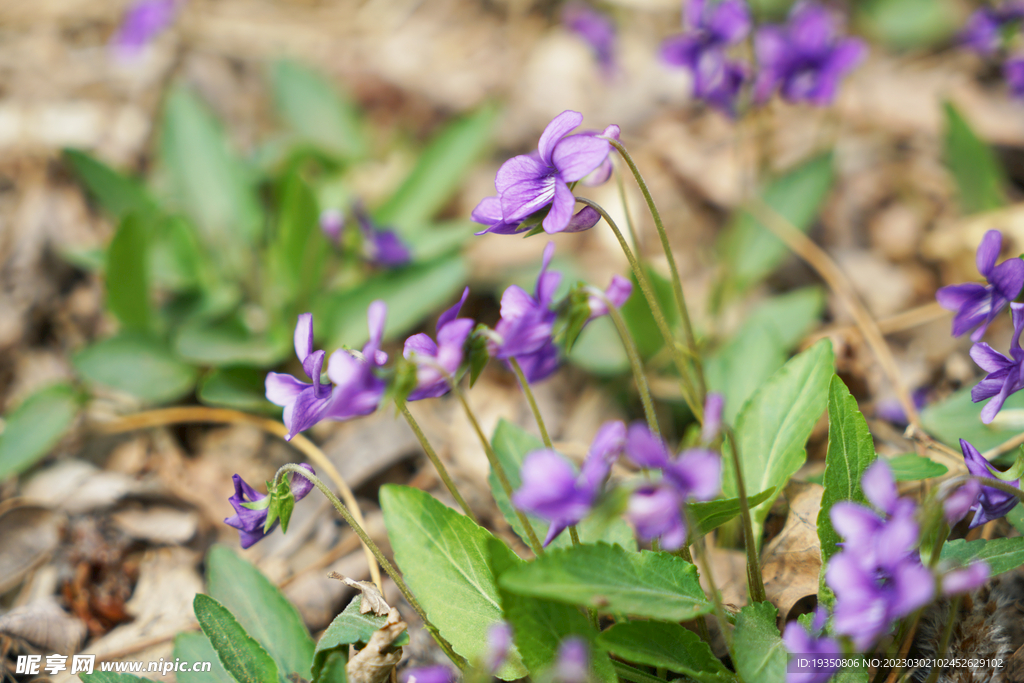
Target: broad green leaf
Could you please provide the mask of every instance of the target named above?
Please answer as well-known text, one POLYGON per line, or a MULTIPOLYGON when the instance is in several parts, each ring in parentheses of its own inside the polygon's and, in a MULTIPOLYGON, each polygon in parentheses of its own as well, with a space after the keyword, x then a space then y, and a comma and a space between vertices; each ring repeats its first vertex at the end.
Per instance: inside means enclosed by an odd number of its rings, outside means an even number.
MULTIPOLYGON (((806 461, 805 445, 814 426, 826 407, 829 383, 833 374, 833 354, 830 340, 825 339, 791 359, 766 382, 743 406, 736 423, 736 435, 746 491, 759 491, 775 487, 775 494, 752 509, 754 537, 760 540, 762 525, 772 503, 790 478, 806 461)), ((737 497, 736 476, 731 457, 724 457, 722 482, 723 496, 737 497)))
POLYGON ((207 586, 211 595, 232 612, 242 627, 270 653, 284 676, 295 673, 308 680, 314 651, 314 644, 297 610, 262 573, 224 545, 214 545, 207 554, 207 586))
POLYGON ((773 326, 760 321, 749 321, 729 342, 712 353, 705 361, 705 376, 709 389, 726 397, 723 413, 724 420, 728 423, 734 423, 741 408, 750 396, 780 368, 784 365, 787 356, 785 346, 775 332, 773 326))
MULTIPOLYGON (((423 491, 406 486, 386 485, 380 489, 380 502, 396 562, 409 586, 429 617, 458 654, 473 662, 486 655, 486 630, 503 619, 497 586, 489 565, 489 542, 494 536, 464 516, 450 509, 423 491)), ((496 676, 504 680, 518 679, 527 674, 518 651, 513 649, 496 676)), ((512 551, 506 547, 504 553, 511 557, 512 551)))
POLYGON ((178 634, 174 640, 173 658, 188 662, 208 662, 212 665, 210 671, 176 671, 176 678, 179 683, 235 683, 235 679, 225 670, 208 638, 202 632, 186 631, 178 634))
MULTIPOLYGON (((503 466, 512 488, 516 491, 521 485, 521 467, 526 455, 530 452, 543 449, 544 445, 540 439, 502 418, 492 436, 491 443, 499 461, 503 466)), ((637 550, 637 544, 633 531, 627 522, 619 516, 610 521, 601 519, 595 514, 583 520, 577 529, 582 542, 591 543, 602 541, 620 545, 629 550, 637 550)), ((524 542, 528 544, 528 537, 511 503, 492 469, 488 478, 492 495, 506 520, 524 542)), ((546 537, 549 525, 547 521, 531 515, 527 515, 538 537, 542 540, 546 537)), ((571 543, 569 532, 564 532, 551 542, 550 548, 568 547, 571 543)))
MULTIPOLYGON (((630 273, 630 278, 633 285, 633 293, 620 310, 628 328, 636 343, 641 356, 646 359, 651 357, 664 347, 664 340, 652 314, 651 310, 634 274, 630 273)), ((674 328, 678 321, 678 317, 671 282, 649 267, 647 273, 653 289, 655 298, 665 315, 669 328, 674 328)))
POLYGON ((964 214, 975 214, 999 208, 1006 205, 1005 189, 1007 182, 1004 171, 989 145, 977 137, 967 122, 952 104, 945 102, 944 107, 946 126, 945 149, 945 161, 956 181, 961 206, 964 214))
POLYGON ((901 49, 915 49, 937 47, 952 37, 964 22, 960 6, 953 0, 864 0, 853 6, 858 10, 856 18, 867 35, 891 47, 901 49))
POLYGON ((272 288, 278 292, 277 298, 286 306, 296 300, 303 305, 320 282, 330 248, 327 239, 319 228, 319 212, 316 195, 297 171, 292 171, 284 180, 280 191, 281 195, 276 235, 271 245, 271 258, 273 278, 272 288))
POLYGON ((121 219, 133 212, 144 214, 154 211, 156 207, 152 199, 138 182, 116 171, 84 151, 73 149, 64 149, 64 160, 69 164, 88 191, 113 218, 121 219))
MULTIPOLYGON (((738 516, 741 511, 740 498, 729 498, 703 502, 692 503, 688 504, 691 517, 696 523, 701 534, 705 534, 738 516)), ((772 487, 755 495, 747 497, 748 504, 751 508, 768 499, 774 495, 776 488, 772 487)))
POLYGON ((202 279, 202 273, 208 266, 194 227, 181 216, 173 216, 155 223, 155 229, 148 242, 148 270, 152 284, 177 292, 190 291, 198 287, 202 279))
POLYGON ((196 370, 173 355, 163 342, 139 333, 125 332, 113 337, 97 342, 72 356, 73 366, 86 380, 124 392, 150 403, 165 403, 184 396, 195 386, 196 370))
MULTIPOLYGON (((368 643, 374 632, 386 625, 388 616, 378 616, 372 612, 361 614, 362 595, 356 595, 343 611, 335 618, 317 643, 313 660, 312 671, 314 680, 318 679, 330 655, 342 649, 347 658, 348 645, 357 643, 360 648, 368 643)), ((394 642, 394 646, 403 646, 409 642, 409 636, 407 631, 394 642)))
POLYGON ((4 416, 4 428, 0 436, 0 482, 12 474, 17 474, 30 467, 47 454, 59 442, 73 422, 78 412, 80 400, 73 388, 65 384, 58 384, 41 389, 27 398, 16 408, 4 416))
POLYGON ((617 624, 602 632, 598 638, 599 644, 613 654, 629 662, 666 669, 689 677, 701 682, 716 683, 735 680, 735 676, 715 657, 710 648, 696 633, 678 624, 649 621, 635 621, 617 624))
POLYGON ((1020 533, 1024 535, 1024 506, 1020 505, 1016 505, 1006 516, 1007 521, 1020 533))
POLYGON ((912 453, 908 453, 888 459, 888 464, 896 481, 912 481, 936 477, 946 474, 949 470, 946 466, 924 457, 912 453))
MULTIPOLYGON (((749 214, 741 211, 723 236, 721 245, 725 268, 733 290, 745 290, 767 276, 781 264, 788 252, 785 244, 749 214)), ((762 199, 797 228, 806 232, 812 224, 834 181, 831 154, 817 157, 773 181, 765 190, 762 199)))
POLYGON ((197 397, 204 403, 210 405, 228 407, 246 411, 271 413, 280 412, 280 408, 265 399, 265 386, 266 372, 253 367, 235 367, 215 369, 201 381, 197 397))
POLYGON ((602 612, 633 615, 672 621, 688 620, 710 611, 711 607, 698 583, 696 566, 668 553, 645 551, 639 553, 628 551, 618 546, 599 543, 548 551, 534 561, 507 572, 500 580, 501 587, 517 594, 595 608, 602 612))
POLYGON ((746 326, 761 323, 769 326, 787 351, 796 347, 819 323, 825 302, 824 290, 816 286, 809 286, 762 300, 750 313, 746 326))
MULTIPOLYGON (((562 640, 571 635, 584 638, 590 646, 590 666, 594 679, 606 683, 617 683, 618 679, 608 655, 596 646, 598 631, 580 610, 572 606, 557 602, 521 596, 502 589, 498 587, 505 619, 512 625, 516 645, 525 664, 533 676, 537 676, 554 663, 562 640)), ((509 553, 502 542, 491 538, 488 543, 492 571, 497 580, 508 570, 521 566, 523 562, 513 554, 509 553)))
POLYGON ((759 683, 784 683, 786 677, 787 653, 776 624, 778 611, 769 602, 746 605, 737 616, 733 639, 737 660, 735 664, 737 673, 743 681, 755 681, 759 683))
POLYGON ((296 62, 282 59, 272 66, 271 77, 275 106, 290 128, 304 140, 337 155, 348 158, 364 156, 366 149, 362 125, 357 107, 348 97, 342 95, 334 84, 319 74, 296 62))
POLYGON ((479 224, 466 220, 448 220, 432 224, 429 229, 418 230, 407 237, 406 242, 412 253, 415 262, 431 261, 454 252, 473 237, 473 233, 480 228, 479 224))
POLYGON ((469 169, 490 142, 493 126, 499 112, 497 107, 487 105, 472 114, 449 124, 427 147, 420 155, 416 165, 395 193, 375 214, 375 218, 380 224, 394 227, 405 236, 424 224, 448 202, 469 169))
POLYGON ((1010 395, 1006 400, 1000 413, 992 424, 986 425, 981 422, 980 413, 986 402, 973 403, 971 399, 971 387, 965 387, 938 403, 927 405, 921 412, 921 420, 925 429, 936 438, 959 451, 959 439, 963 438, 983 452, 994 447, 1019 434, 1024 428, 1024 391, 1010 395))
POLYGON ((80 674, 81 679, 86 683, 138 683, 144 681, 152 681, 152 679, 136 676, 132 674, 124 673, 97 671, 91 674, 80 674))
POLYGON ((629 361, 621 339, 612 320, 606 315, 588 323, 574 344, 568 357, 572 363, 595 375, 604 376, 617 376, 630 371, 629 361))
POLYGON ((204 594, 196 594, 193 604, 196 617, 204 633, 209 639, 225 669, 240 683, 278 683, 278 668, 268 652, 242 627, 229 610, 212 597, 204 594))
POLYGON ((991 576, 995 576, 1014 569, 1024 564, 1024 537, 1019 536, 1011 538, 1003 538, 988 540, 980 539, 972 541, 961 539, 946 542, 941 551, 941 560, 947 560, 962 566, 966 566, 980 560, 985 560, 989 564, 991 576))
POLYGON ((106 262, 107 306, 126 329, 145 331, 151 327, 151 308, 149 296, 148 260, 146 256, 148 247, 147 225, 138 214, 130 214, 123 219, 109 247, 106 262))
POLYGON ((369 338, 366 313, 369 303, 380 298, 388 305, 385 340, 400 338, 411 330, 433 311, 453 301, 464 287, 468 272, 461 255, 453 255, 433 262, 380 273, 354 289, 325 296, 314 307, 316 329, 332 341, 327 348, 346 346, 360 348, 369 338))
POLYGON ((269 367, 277 364, 287 356, 292 343, 292 336, 281 325, 261 336, 249 331, 241 320, 235 316, 215 323, 210 323, 200 320, 185 324, 179 331, 175 340, 175 350, 179 356, 196 364, 218 366, 246 364, 262 367, 269 367))

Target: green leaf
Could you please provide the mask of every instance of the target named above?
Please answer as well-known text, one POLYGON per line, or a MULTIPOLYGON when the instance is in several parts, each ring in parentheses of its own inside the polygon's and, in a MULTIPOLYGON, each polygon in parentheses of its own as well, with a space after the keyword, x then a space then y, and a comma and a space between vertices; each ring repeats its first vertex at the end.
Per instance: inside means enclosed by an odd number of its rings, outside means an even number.
POLYGON ((716 683, 735 680, 735 676, 715 657, 710 648, 696 633, 678 624, 647 621, 637 621, 617 624, 602 632, 598 638, 598 643, 613 654, 629 662, 671 670, 701 682, 716 683))
POLYGON ((196 616, 204 633, 209 639, 225 669, 240 683, 278 683, 278 667, 265 649, 253 638, 245 630, 228 610, 215 599, 203 594, 196 594, 193 604, 196 616))
POLYGON ((964 214, 975 214, 999 208, 1006 205, 1005 189, 1007 182, 1004 171, 991 148, 977 136, 957 109, 947 101, 944 105, 946 126, 945 149, 945 161, 956 181, 961 206, 964 214))
POLYGON ((152 681, 152 679, 136 676, 132 674, 112 672, 95 671, 93 674, 80 674, 81 679, 86 683, 137 683, 143 681, 152 681))
POLYGON ((75 419, 79 408, 79 397, 70 385, 58 384, 41 389, 27 398, 16 408, 4 416, 4 426, 0 438, 0 481, 26 470, 47 454, 63 437, 75 419))
POLYGON ((362 157, 366 152, 363 129, 357 107, 348 97, 341 94, 334 84, 319 74, 294 61, 280 60, 272 66, 271 81, 276 108, 289 127, 305 141, 339 156, 350 158, 362 157))
MULTIPOLYGON (((486 647, 484 635, 491 626, 503 619, 497 587, 489 565, 488 541, 494 536, 466 517, 450 509, 423 491, 406 486, 386 485, 380 488, 380 502, 396 561, 410 588, 442 635, 450 642, 455 652, 472 662, 484 656, 486 647)), ((513 649, 497 674, 503 681, 524 677, 527 673, 517 650, 513 649)), ((512 555, 506 546, 505 553, 512 555)))
MULTIPOLYGON (((362 595, 356 595, 342 612, 335 618, 317 643, 314 655, 312 668, 313 680, 327 678, 320 676, 331 654, 343 651, 347 659, 348 645, 355 644, 362 649, 368 643, 374 632, 385 626, 387 622, 387 616, 378 616, 372 612, 360 614, 362 595)), ((409 636, 407 631, 394 641, 394 646, 403 646, 409 642, 409 636)))
POLYGON ((602 376, 615 376, 623 374, 630 370, 629 360, 624 349, 622 341, 611 319, 606 315, 588 323, 574 344, 568 357, 572 363, 595 375, 602 376))
POLYGON ((747 324, 726 344, 709 355, 705 363, 706 380, 710 390, 721 394, 727 398, 723 411, 723 417, 726 423, 734 423, 741 408, 752 394, 771 377, 773 373, 783 366, 787 356, 785 346, 776 334, 772 325, 753 320, 747 324))
POLYGON ((297 610, 262 573, 225 546, 215 544, 207 555, 207 586, 211 595, 231 611, 243 628, 268 650, 284 676, 295 673, 308 680, 314 652, 314 644, 297 610))
MULTIPOLYGON (((492 436, 491 445, 504 469, 514 491, 521 486, 521 467, 526 455, 530 452, 543 449, 544 445, 540 439, 502 417, 492 436)), ((613 544, 618 544, 629 550, 637 550, 637 544, 633 531, 627 522, 619 516, 612 520, 603 520, 593 514, 578 525, 578 531, 581 541, 588 543, 603 541, 613 544)), ((492 469, 488 477, 492 495, 506 520, 524 543, 528 543, 528 537, 512 504, 492 469)), ((547 521, 531 515, 527 515, 538 537, 542 540, 546 537, 549 525, 547 521)), ((566 531, 551 542, 550 548, 568 547, 572 542, 566 531)))
POLYGON ((598 543, 547 551, 543 556, 503 575, 500 582, 501 587, 517 594, 595 608, 603 612, 633 615, 672 621, 685 621, 710 611, 711 607, 698 583, 696 567, 669 553, 645 551, 638 553, 625 550, 619 546, 598 543))
POLYGON ((912 453, 908 453, 891 458, 887 460, 895 481, 913 481, 942 476, 948 472, 948 467, 929 459, 912 453))
POLYGON ((217 368, 202 380, 197 396, 204 404, 233 408, 250 412, 275 413, 282 410, 265 399, 265 384, 266 372, 252 367, 217 368))
MULTIPOLYGON (((635 275, 631 273, 630 278, 633 285, 633 293, 620 310, 628 328, 636 343, 640 355, 646 359, 656 354, 664 345, 664 340, 652 314, 651 309, 639 286, 635 275)), ((671 282, 648 267, 647 272, 656 299, 665 315, 670 328, 674 328, 678 322, 678 317, 671 282)))
POLYGON ((959 451, 959 439, 963 438, 983 452, 994 447, 1019 434, 1024 428, 1024 392, 1015 393, 1007 398, 1001 411, 992 424, 986 425, 981 422, 980 413, 986 402, 973 403, 971 399, 971 387, 966 387, 954 393, 942 402, 928 405, 921 412, 922 424, 929 434, 959 451))
POLYGON ((344 346, 359 348, 369 339, 366 312, 370 302, 379 299, 384 300, 388 307, 385 340, 396 339, 409 332, 433 311, 454 300, 464 287, 468 272, 461 255, 453 255, 430 263, 413 265, 405 268, 379 273, 354 289, 325 296, 314 307, 316 329, 332 340, 328 348, 344 346))
MULTIPOLYGON (((739 515, 741 511, 740 498, 729 498, 703 502, 689 503, 690 514, 697 524, 699 534, 704 534, 724 524, 739 515)), ((772 487, 755 495, 746 497, 751 508, 768 499, 774 495, 776 488, 772 487)))
POLYGON ((163 403, 172 401, 185 395, 194 387, 196 379, 196 369, 177 359, 162 342, 140 333, 125 332, 111 338, 97 342, 72 356, 73 367, 87 380, 130 394, 149 403, 163 403))
POLYGON ((200 320, 193 321, 182 326, 174 342, 176 352, 179 356, 196 364, 218 366, 246 364, 264 368, 276 365, 288 355, 292 340, 290 334, 279 325, 263 335, 252 333, 238 317, 234 316, 218 322, 210 323, 200 320))
MULTIPOLYGON (((961 539, 946 542, 941 551, 941 560, 950 561, 963 567, 982 559, 989 564, 991 576, 995 576, 1014 569, 1024 564, 1024 536, 1010 538, 1003 538, 988 540, 980 539, 972 541, 961 539)), ((1015 509, 1022 507, 1018 505, 1015 509)))
POLYGON ((277 231, 271 250, 273 284, 281 304, 304 303, 320 283, 330 246, 319 227, 319 210, 316 195, 297 171, 292 171, 285 179, 282 185, 277 231))
POLYGON ((857 21, 868 35, 876 40, 898 49, 916 49, 936 47, 953 37, 964 21, 960 6, 952 0, 865 0, 853 6, 857 11, 857 21))
POLYGON ((762 683, 784 683, 786 677, 787 653, 776 625, 777 609, 768 602, 748 605, 743 608, 737 617, 733 638, 737 659, 735 666, 741 680, 762 683))
MULTIPOLYGON (((777 268, 789 253, 786 246, 771 232, 746 212, 740 212, 722 238, 721 245, 724 266, 733 290, 742 291, 757 283, 777 268)), ((762 199, 797 228, 805 232, 810 228, 834 182, 831 154, 817 157, 773 181, 765 190, 762 199)))
POLYGON ((1007 521, 1020 533, 1024 535, 1024 506, 1020 505, 1016 505, 1006 516, 1007 521))
POLYGON ((149 239, 147 267, 152 284, 177 292, 186 292, 196 289, 201 283, 203 270, 209 267, 201 248, 194 226, 181 216, 172 216, 158 222, 153 226, 155 229, 149 239))
POLYGON ((116 171, 84 151, 73 149, 65 149, 63 153, 65 159, 91 195, 114 219, 121 219, 133 212, 145 214, 154 211, 156 207, 152 199, 138 182, 116 171))
POLYGON ((499 112, 498 108, 488 104, 469 116, 453 121, 435 138, 421 154, 415 167, 393 196, 374 215, 379 224, 395 227, 403 236, 424 224, 448 202, 469 169, 490 142, 494 123, 499 112))
MULTIPOLYGON (((757 491, 775 487, 777 493, 752 509, 755 539, 760 540, 762 525, 772 503, 792 475, 802 466, 806 459, 805 445, 816 422, 826 407, 829 383, 833 373, 833 354, 830 340, 825 339, 791 359, 764 384, 742 408, 736 423, 736 435, 746 490, 757 491)), ((736 476, 730 456, 723 459, 723 496, 737 497, 736 476)))
POLYGON ((187 631, 178 634, 174 640, 173 658, 188 662, 207 662, 211 664, 211 670, 207 672, 197 671, 182 671, 176 672, 177 683, 236 683, 234 678, 225 670, 208 638, 202 632, 187 631))
POLYGON ((796 347, 819 323, 825 302, 824 290, 816 286, 809 286, 783 294, 771 297, 757 303, 755 308, 750 312, 746 326, 766 325, 770 327, 786 351, 796 347))
MULTIPOLYGON (((498 587, 505 619, 512 625, 516 645, 530 673, 536 677, 554 663, 562 640, 571 635, 582 637, 590 646, 591 655, 590 665, 593 678, 604 683, 617 683, 618 679, 608 655, 596 646, 598 631, 581 611, 572 606, 552 601, 526 597, 513 594, 498 587)), ((509 553, 502 542, 496 539, 489 539, 488 546, 492 573, 498 580, 508 570, 521 566, 523 562, 513 554, 509 553)))
POLYGON ((149 299, 149 283, 146 253, 148 249, 147 226, 137 214, 130 214, 123 219, 109 247, 106 262, 107 307, 120 321, 125 328, 144 331, 151 326, 151 307, 149 299))

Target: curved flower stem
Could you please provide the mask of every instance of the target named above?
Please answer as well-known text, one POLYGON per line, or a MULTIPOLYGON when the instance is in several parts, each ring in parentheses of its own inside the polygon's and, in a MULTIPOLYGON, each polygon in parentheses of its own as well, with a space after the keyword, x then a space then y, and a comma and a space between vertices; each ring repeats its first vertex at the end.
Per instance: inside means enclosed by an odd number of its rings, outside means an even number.
POLYGON ((767 600, 763 579, 760 567, 756 541, 754 537, 751 513, 748 503, 738 445, 732 429, 726 427, 725 432, 731 445, 730 452, 736 477, 738 499, 740 502, 744 541, 747 557, 747 578, 749 595, 752 602, 763 602, 767 600))
POLYGON ((405 401, 396 399, 396 403, 440 477, 448 490, 462 509, 465 515, 475 522, 479 523, 473 512, 460 493, 445 466, 433 449, 419 425, 410 412, 405 401))
POLYGON ((647 276, 617 225, 604 208, 592 200, 576 196, 576 201, 595 209, 609 225, 616 237, 630 265, 666 345, 672 353, 672 357, 679 372, 683 397, 699 423, 703 424, 703 403, 697 400, 694 386, 690 376, 691 372, 687 362, 686 357, 673 335, 647 276))
MULTIPOLYGON (((147 411, 96 425, 98 431, 108 434, 121 433, 145 428, 192 422, 206 423, 247 424, 284 439, 288 433, 288 429, 283 423, 234 410, 201 406, 184 406, 147 411)), ((312 461, 317 469, 326 473, 340 493, 342 499, 351 510, 354 518, 360 525, 365 526, 365 521, 352 492, 335 466, 317 446, 302 434, 297 434, 288 443, 312 461)), ((380 569, 370 548, 363 543, 372 581, 381 589, 380 569)))
POLYGON ((401 574, 395 568, 345 506, 316 475, 295 464, 286 464, 279 469, 274 478, 275 485, 282 475, 289 472, 303 476, 321 491, 374 555, 377 560, 394 582, 405 598, 421 618, 425 627, 433 636, 447 656, 458 665, 462 662, 459 668, 464 668, 464 660, 455 654, 449 642, 441 636, 436 626, 430 621, 422 607, 404 581, 401 574))
POLYGON ((517 360, 513 357, 508 359, 509 363, 515 374, 522 388, 534 417, 541 436, 546 448, 550 450, 554 450, 553 445, 538 405, 529 383, 517 360))
POLYGON ((619 153, 628 166, 643 194, 655 223, 666 258, 671 272, 673 289, 686 336, 687 343, 695 359, 694 366, 699 391, 698 402, 702 405, 706 389, 702 365, 699 358, 697 345, 692 325, 684 295, 678 269, 662 219, 647 185, 630 155, 621 142, 612 138, 606 138, 609 142, 619 153))
POLYGON ((619 192, 620 200, 622 204, 628 230, 634 245, 639 251, 641 247, 639 237, 630 213, 621 169, 617 168, 615 174, 617 187, 619 192))

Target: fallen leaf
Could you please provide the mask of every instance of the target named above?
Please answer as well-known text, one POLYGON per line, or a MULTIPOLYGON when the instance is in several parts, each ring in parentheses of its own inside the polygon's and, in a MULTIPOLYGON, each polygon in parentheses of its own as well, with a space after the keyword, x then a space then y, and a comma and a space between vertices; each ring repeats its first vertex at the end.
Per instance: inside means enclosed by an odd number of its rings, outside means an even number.
POLYGON ((793 607, 804 598, 817 595, 821 565, 820 543, 817 533, 816 522, 820 507, 823 487, 817 484, 793 482, 786 488, 786 495, 789 502, 789 513, 783 529, 765 548, 762 561, 762 568, 768 600, 778 608, 781 621, 786 622, 793 607))
POLYGON ((367 646, 350 658, 346 666, 347 683, 383 683, 402 657, 402 648, 393 646, 394 641, 407 630, 407 624, 401 620, 397 609, 392 608, 387 614, 388 620, 384 627, 374 632, 367 646))
POLYGON ((41 562, 58 547, 61 539, 62 515, 45 507, 34 505, 17 505, 0 514, 0 594, 4 593, 20 583, 25 574, 41 562))
POLYGON ((32 645, 48 652, 65 653, 76 652, 87 631, 85 623, 68 614, 54 602, 48 599, 12 609, 0 617, 0 635, 8 636, 26 641, 32 645))
POLYGON ((335 572, 331 572, 329 578, 339 579, 349 586, 358 590, 362 593, 360 609, 360 614, 366 614, 372 611, 375 615, 380 616, 389 615, 392 608, 389 607, 378 588, 373 583, 366 581, 357 581, 340 575, 335 572))

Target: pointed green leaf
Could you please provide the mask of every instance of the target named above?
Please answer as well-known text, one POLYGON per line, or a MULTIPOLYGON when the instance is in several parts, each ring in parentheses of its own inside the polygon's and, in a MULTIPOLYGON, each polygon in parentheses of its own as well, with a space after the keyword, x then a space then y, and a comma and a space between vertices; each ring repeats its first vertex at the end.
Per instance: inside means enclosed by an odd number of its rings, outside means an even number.
POLYGON ((908 453, 888 459, 888 464, 896 481, 913 481, 941 476, 949 472, 947 467, 928 458, 922 457, 912 453, 908 453))
POLYGON ((265 385, 266 371, 251 367, 217 368, 202 380, 198 393, 199 400, 208 405, 228 407, 251 412, 272 413, 280 413, 281 408, 267 401, 265 397, 265 385))
POLYGON ((251 365, 264 368, 274 366, 288 356, 293 336, 282 326, 277 326, 262 334, 257 334, 250 331, 237 315, 217 322, 197 320, 187 323, 180 328, 174 342, 175 350, 180 357, 197 364, 218 366, 251 365))
POLYGON ((957 109, 947 101, 944 108, 946 126, 945 149, 945 161, 956 181, 962 210, 966 214, 980 213, 1006 206, 1005 188, 1007 184, 1004 171, 991 148, 977 136, 957 109))
POLYGON ((297 171, 292 171, 285 179, 282 185, 276 236, 271 246, 272 270, 274 277, 273 288, 279 292, 277 297, 284 306, 290 304, 298 298, 299 304, 306 301, 320 281, 330 248, 327 239, 319 228, 319 210, 316 195, 297 171))
POLYGON ((24 400, 20 405, 4 416, 4 428, 0 436, 0 482, 10 475, 24 471, 46 455, 59 442, 73 422, 78 412, 80 400, 73 388, 65 384, 58 384, 41 389, 24 400))
POLYGON ((737 617, 733 638, 737 660, 735 664, 737 672, 743 681, 755 681, 759 683, 785 683, 788 655, 776 625, 777 617, 777 609, 768 602, 748 605, 743 608, 737 617))
POLYGON ((149 296, 148 260, 146 256, 148 249, 148 226, 138 214, 130 214, 123 219, 109 247, 106 262, 107 307, 120 321, 124 328, 143 331, 149 329, 151 322, 151 307, 149 296))
POLYGON ((696 633, 678 624, 649 621, 636 621, 617 624, 602 632, 598 638, 598 643, 613 654, 629 662, 666 669, 689 677, 703 683, 719 683, 736 680, 734 675, 715 657, 710 648, 696 633))
POLYGON ((178 634, 174 640, 173 658, 188 662, 208 662, 211 666, 210 671, 179 671, 175 673, 177 683, 236 683, 234 678, 225 670, 208 638, 201 632, 187 631, 178 634))
POLYGON ((113 218, 121 219, 133 212, 145 214, 155 211, 156 207, 152 199, 138 182, 118 172, 84 151, 73 149, 64 149, 64 158, 90 193, 113 218))
POLYGON ((225 669, 240 683, 278 683, 278 668, 274 661, 264 648, 245 631, 229 610, 208 595, 196 594, 193 604, 196 616, 204 633, 209 639, 225 669))
POLYGON ((196 369, 179 360, 168 350, 163 342, 139 333, 125 332, 114 337, 97 342, 74 355, 72 362, 77 371, 87 380, 130 394, 150 403, 164 403, 182 397, 192 389, 196 380, 196 369))
POLYGON ((275 63, 272 68, 271 77, 275 106, 289 127, 304 140, 337 155, 349 158, 364 156, 366 148, 359 112, 355 104, 340 92, 335 85, 319 74, 294 61, 283 60, 275 63))
MULTIPOLYGON (((695 521, 700 533, 705 534, 738 516, 741 512, 740 498, 729 498, 704 502, 688 503, 691 517, 695 521)), ((748 506, 753 507, 773 496, 776 488, 772 487, 755 495, 747 497, 748 506)))
POLYGON ((949 561, 961 566, 966 566, 977 561, 984 560, 989 564, 991 576, 995 576, 1024 565, 1024 537, 1019 537, 993 539, 989 540, 979 539, 972 541, 961 539, 946 542, 942 548, 941 555, 942 560, 949 561))

